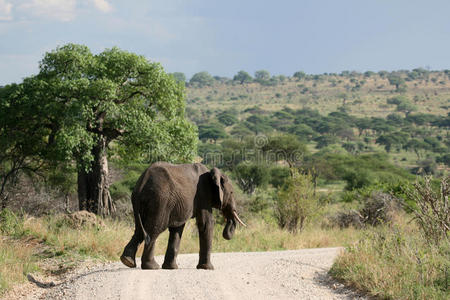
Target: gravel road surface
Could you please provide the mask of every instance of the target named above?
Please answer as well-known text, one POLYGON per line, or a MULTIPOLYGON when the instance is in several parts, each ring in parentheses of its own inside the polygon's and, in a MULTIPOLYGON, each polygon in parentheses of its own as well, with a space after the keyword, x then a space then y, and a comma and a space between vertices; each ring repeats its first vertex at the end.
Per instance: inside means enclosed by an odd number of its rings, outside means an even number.
MULTIPOLYGON (((82 271, 69 281, 51 288, 39 298, 44 299, 195 299, 366 299, 338 284, 326 274, 341 248, 323 248, 290 251, 231 253, 212 253, 212 262, 216 270, 212 271, 195 269, 199 254, 185 254, 178 257, 179 270, 143 270, 139 268, 131 269, 126 267, 120 263, 115 263, 82 271)), ((158 263, 162 264, 163 257, 156 257, 158 263)))

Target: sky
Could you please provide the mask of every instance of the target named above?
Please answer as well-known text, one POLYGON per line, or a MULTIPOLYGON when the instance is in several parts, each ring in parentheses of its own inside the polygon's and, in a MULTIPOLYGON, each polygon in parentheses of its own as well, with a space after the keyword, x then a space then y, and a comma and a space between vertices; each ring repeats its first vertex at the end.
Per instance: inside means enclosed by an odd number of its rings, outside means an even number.
POLYGON ((363 72, 368 71, 410 69, 421 67, 437 70, 450 69, 450 0, 291 0, 121 0, 0 0, 0 85, 16 82, 39 72, 39 63, 45 53, 68 43, 76 43, 88 46, 94 54, 115 46, 144 56, 150 60, 160 62, 168 72, 184 72, 189 79, 196 72, 207 71, 213 75, 231 77, 239 71, 244 70, 250 73, 263 69, 274 75, 290 75, 300 70, 310 74, 337 73, 346 70, 363 72))

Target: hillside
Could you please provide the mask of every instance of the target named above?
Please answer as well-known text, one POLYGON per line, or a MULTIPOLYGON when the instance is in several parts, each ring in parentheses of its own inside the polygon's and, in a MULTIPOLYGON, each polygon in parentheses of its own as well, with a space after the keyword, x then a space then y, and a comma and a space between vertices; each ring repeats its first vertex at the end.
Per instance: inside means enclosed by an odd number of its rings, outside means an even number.
POLYGON ((187 84, 187 117, 198 125, 200 138, 199 153, 205 163, 212 163, 232 170, 241 161, 250 159, 236 158, 235 154, 230 162, 230 155, 225 154, 221 155, 221 162, 208 160, 212 153, 223 153, 244 147, 254 149, 260 148, 248 144, 248 140, 255 136, 262 135, 269 138, 278 135, 286 135, 296 136, 298 140, 307 145, 307 150, 313 154, 320 150, 322 154, 344 151, 351 155, 365 154, 386 153, 390 162, 415 174, 422 170, 435 174, 448 171, 450 155, 448 139, 450 96, 450 71, 428 71, 424 69, 415 69, 411 71, 382 72, 344 72, 337 74, 307 75, 299 71, 291 77, 281 76, 270 76, 267 71, 259 71, 254 74, 256 78, 237 76, 232 79, 211 76, 205 72, 196 73, 187 84), (247 144, 236 144, 237 139, 241 141, 246 136, 247 144), (265 73, 265 78, 257 77, 258 73, 265 73), (226 139, 236 141, 223 143, 226 139))
POLYGON ((384 117, 395 110, 395 106, 387 104, 387 99, 399 94, 404 95, 416 106, 418 112, 440 115, 446 115, 449 110, 450 88, 450 73, 445 71, 427 71, 420 68, 413 71, 386 72, 372 73, 341 72, 341 74, 309 75, 294 77, 277 76, 263 82, 246 82, 242 84, 235 80, 221 78, 212 81, 210 85, 191 83, 187 85, 187 104, 188 108, 204 112, 229 109, 233 108, 241 112, 250 107, 257 106, 263 110, 274 111, 287 107, 294 109, 307 108, 316 109, 322 114, 327 114, 336 110, 344 105, 349 114, 357 116, 369 116, 384 117), (404 84, 399 85, 398 92, 395 85, 389 82, 398 77, 404 80, 404 84))

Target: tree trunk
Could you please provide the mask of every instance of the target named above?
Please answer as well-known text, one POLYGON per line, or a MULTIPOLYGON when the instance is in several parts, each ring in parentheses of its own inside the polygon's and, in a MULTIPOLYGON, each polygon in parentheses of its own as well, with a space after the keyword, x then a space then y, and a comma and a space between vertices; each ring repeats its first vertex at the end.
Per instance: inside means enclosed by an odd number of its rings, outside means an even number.
POLYGON ((92 151, 94 158, 91 164, 90 169, 87 173, 82 167, 78 172, 78 188, 79 210, 86 210, 93 213, 101 215, 109 215, 115 211, 115 207, 112 200, 109 190, 109 181, 108 174, 109 176, 106 148, 106 139, 101 137, 99 143, 94 147, 92 151))

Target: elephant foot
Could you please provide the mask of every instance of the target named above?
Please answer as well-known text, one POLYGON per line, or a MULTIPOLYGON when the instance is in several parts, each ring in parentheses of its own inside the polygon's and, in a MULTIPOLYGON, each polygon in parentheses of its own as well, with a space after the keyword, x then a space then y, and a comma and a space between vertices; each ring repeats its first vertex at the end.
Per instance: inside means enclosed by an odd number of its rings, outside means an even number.
POLYGON ((133 268, 137 267, 136 266, 135 260, 131 257, 123 255, 120 258, 121 262, 128 267, 133 268))
POLYGON ((214 270, 214 268, 212 264, 210 263, 206 263, 204 264, 198 264, 196 268, 198 269, 213 270, 214 270))
POLYGON ((178 269, 178 266, 176 262, 174 261, 175 262, 168 263, 164 262, 162 266, 163 269, 178 269))
POLYGON ((160 268, 160 266, 156 263, 157 262, 153 260, 153 261, 146 262, 142 262, 141 267, 143 269, 147 269, 156 270, 160 268))

